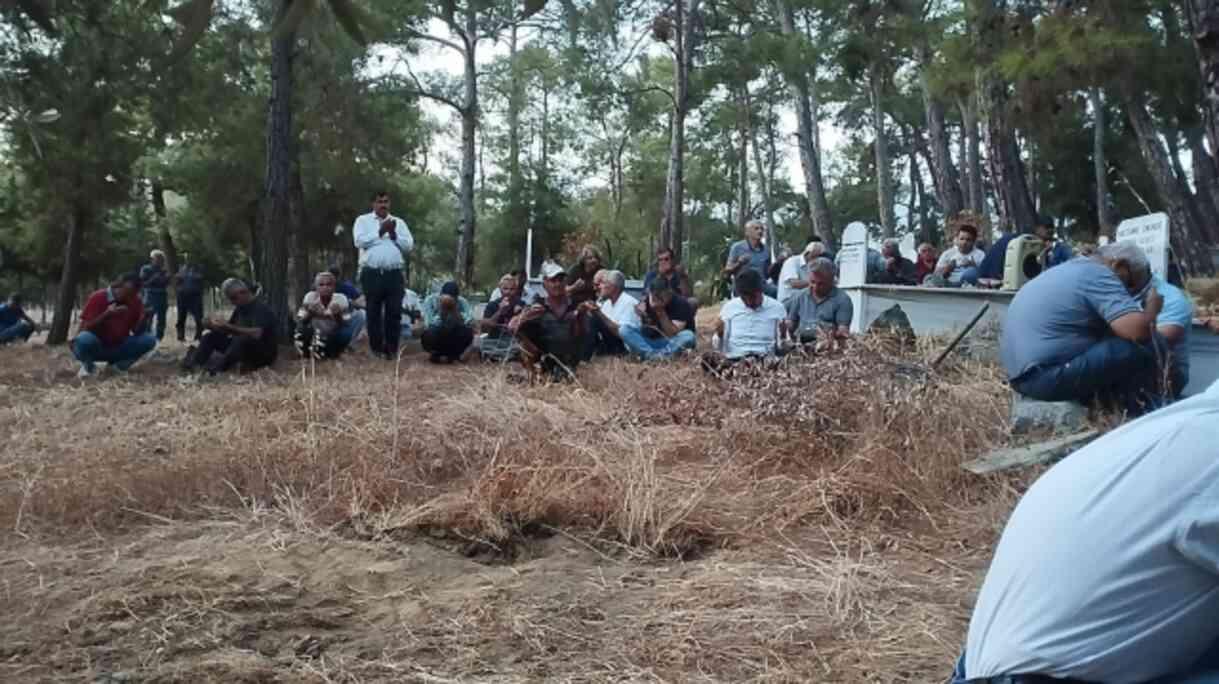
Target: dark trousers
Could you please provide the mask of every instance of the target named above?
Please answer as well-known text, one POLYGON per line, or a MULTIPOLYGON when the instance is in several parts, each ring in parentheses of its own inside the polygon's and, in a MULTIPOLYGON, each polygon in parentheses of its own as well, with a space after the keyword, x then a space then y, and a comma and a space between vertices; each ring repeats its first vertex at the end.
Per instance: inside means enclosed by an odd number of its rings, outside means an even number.
POLYGON ((425 351, 433 355, 457 361, 473 342, 473 332, 470 327, 463 325, 435 325, 428 328, 422 333, 421 340, 422 346, 425 351))
POLYGON ((588 362, 594 355, 607 356, 625 355, 627 350, 621 338, 613 334, 605 323, 601 321, 600 317, 591 313, 588 317, 589 330, 584 339, 582 359, 588 362))
POLYGON ((315 352, 322 358, 334 359, 339 357, 350 344, 354 327, 349 324, 338 328, 332 333, 328 335, 321 335, 314 327, 310 320, 298 323, 294 338, 296 347, 302 356, 307 356, 315 352))
POLYGON ((367 323, 370 348, 374 353, 397 355, 401 331, 402 301, 405 291, 402 269, 380 270, 365 267, 362 271, 360 279, 367 305, 367 323))
POLYGON ((1158 369, 1156 346, 1163 348, 1163 339, 1157 335, 1155 339, 1145 344, 1139 344, 1116 337, 1107 337, 1076 357, 1063 364, 1035 367, 1011 382, 1012 387, 1022 394, 1037 400, 1115 403, 1133 415, 1141 415, 1163 404, 1162 393, 1158 391, 1158 369))
POLYGON ((158 341, 163 339, 167 324, 168 294, 165 290, 145 290, 144 306, 151 315, 141 327, 138 333, 148 332, 151 327, 152 319, 155 318, 156 324, 156 337, 158 341))
POLYGON ((198 347, 191 357, 187 358, 187 368, 195 368, 202 367, 212 373, 219 373, 238 367, 240 372, 247 373, 273 364, 276 356, 264 350, 258 341, 247 337, 240 337, 217 331, 209 331, 202 336, 198 347))
POLYGON ((185 341, 185 328, 188 315, 194 319, 195 327, 194 339, 198 342, 203 332, 202 322, 203 314, 203 293, 189 293, 177 295, 177 317, 176 330, 179 341, 185 341))

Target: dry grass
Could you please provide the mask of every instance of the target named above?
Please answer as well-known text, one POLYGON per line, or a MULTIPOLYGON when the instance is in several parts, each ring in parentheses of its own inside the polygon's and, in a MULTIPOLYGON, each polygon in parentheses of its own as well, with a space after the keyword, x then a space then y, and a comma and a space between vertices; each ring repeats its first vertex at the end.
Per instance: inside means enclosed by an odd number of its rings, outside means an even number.
POLYGON ((715 381, 691 363, 657 367, 612 359, 581 369, 578 384, 530 387, 511 382, 504 368, 433 368, 409 358, 398 368, 361 358, 293 371, 290 365, 237 382, 189 384, 154 362, 128 377, 78 386, 63 358, 38 347, 6 351, 0 375, 0 526, 11 532, 0 565, 6 607, 32 616, 0 634, 25 646, 0 656, 11 672, 91 674, 121 668, 157 681, 429 681, 630 680, 937 681, 956 650, 976 575, 1023 478, 970 478, 958 463, 1003 438, 1007 396, 994 369, 961 361, 936 374, 925 369, 926 353, 897 357, 863 340, 839 357, 789 361, 775 372, 715 381), (325 658, 312 653, 307 637, 325 640, 325 658))

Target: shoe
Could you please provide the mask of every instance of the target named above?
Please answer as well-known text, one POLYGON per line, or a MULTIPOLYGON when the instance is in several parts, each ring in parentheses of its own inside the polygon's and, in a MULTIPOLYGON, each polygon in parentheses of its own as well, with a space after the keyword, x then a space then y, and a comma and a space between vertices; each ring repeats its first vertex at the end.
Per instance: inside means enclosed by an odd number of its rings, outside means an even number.
POLYGON ((77 374, 77 378, 84 379, 94 377, 96 374, 96 368, 92 366, 87 366, 83 364, 82 365, 77 374))

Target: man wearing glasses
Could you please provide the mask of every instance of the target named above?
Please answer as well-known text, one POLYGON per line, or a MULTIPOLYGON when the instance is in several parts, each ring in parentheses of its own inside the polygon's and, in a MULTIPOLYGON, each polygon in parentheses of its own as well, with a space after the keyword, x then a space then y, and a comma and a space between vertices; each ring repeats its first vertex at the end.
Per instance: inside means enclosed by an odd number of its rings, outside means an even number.
POLYGON ((655 270, 649 271, 644 278, 643 289, 645 293, 650 292, 653 281, 659 280, 665 284, 668 290, 678 297, 684 297, 691 308, 697 309, 699 302, 694 295, 688 274, 676 261, 673 250, 667 247, 662 247, 657 253, 657 261, 655 270))
POLYGON ((238 278, 228 278, 222 285, 222 290, 234 309, 227 322, 217 315, 204 324, 208 331, 203 335, 197 348, 192 348, 183 363, 184 370, 191 371, 202 369, 213 376, 237 367, 240 373, 245 374, 273 364, 278 354, 277 321, 274 313, 264 304, 255 299, 248 286, 238 278))

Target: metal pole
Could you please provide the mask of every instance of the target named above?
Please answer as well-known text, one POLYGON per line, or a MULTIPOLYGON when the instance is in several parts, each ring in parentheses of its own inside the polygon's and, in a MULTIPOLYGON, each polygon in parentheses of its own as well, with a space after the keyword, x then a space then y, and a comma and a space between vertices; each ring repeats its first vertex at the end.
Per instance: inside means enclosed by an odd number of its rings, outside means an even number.
POLYGON ((527 281, 532 278, 531 274, 532 254, 533 231, 530 227, 527 232, 527 239, 526 260, 525 265, 526 279, 527 281))
POLYGON ((988 311, 990 303, 986 302, 982 306, 968 323, 955 337, 933 362, 931 365, 933 369, 937 367, 957 346, 966 335, 972 330, 985 314, 988 311))

